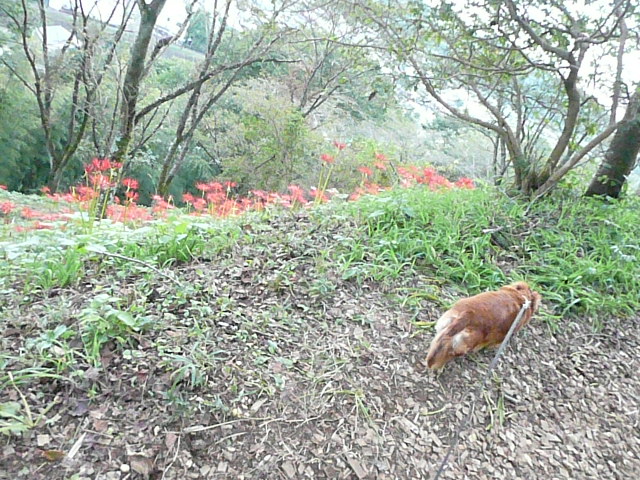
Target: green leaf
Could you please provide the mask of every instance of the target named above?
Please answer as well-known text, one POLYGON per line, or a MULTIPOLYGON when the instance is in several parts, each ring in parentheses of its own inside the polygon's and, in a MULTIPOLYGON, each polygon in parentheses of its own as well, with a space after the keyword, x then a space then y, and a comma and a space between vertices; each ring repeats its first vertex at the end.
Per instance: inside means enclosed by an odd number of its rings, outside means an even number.
POLYGON ((20 411, 21 407, 20 403, 9 401, 11 402, 0 403, 0 417, 7 418, 18 418, 17 415, 20 411))

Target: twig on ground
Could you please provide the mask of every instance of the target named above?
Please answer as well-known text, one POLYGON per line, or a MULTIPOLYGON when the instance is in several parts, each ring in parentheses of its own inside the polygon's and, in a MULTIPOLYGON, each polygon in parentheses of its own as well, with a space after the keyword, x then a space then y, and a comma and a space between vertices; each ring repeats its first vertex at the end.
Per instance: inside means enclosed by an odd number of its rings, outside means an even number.
POLYGON ((161 480, 164 480, 167 473, 176 461, 180 448, 181 436, 178 435, 177 438, 175 449, 175 451, 172 459, 169 463, 163 470, 161 480))
POLYGON ((221 423, 207 426, 201 425, 197 425, 189 427, 184 428, 181 432, 176 433, 193 433, 210 430, 220 427, 240 422, 249 421, 258 421, 271 420, 273 417, 248 417, 246 418, 236 419, 221 423))

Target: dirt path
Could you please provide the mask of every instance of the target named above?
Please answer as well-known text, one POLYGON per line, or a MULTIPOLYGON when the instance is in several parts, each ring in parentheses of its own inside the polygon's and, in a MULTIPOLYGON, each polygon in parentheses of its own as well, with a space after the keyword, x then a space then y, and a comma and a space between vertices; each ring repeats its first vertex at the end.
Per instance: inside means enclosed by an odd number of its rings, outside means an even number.
MULTIPOLYGON (((191 265, 177 270, 178 277, 198 293, 179 295, 174 286, 159 283, 131 284, 115 288, 120 296, 140 296, 157 328, 138 339, 135 348, 125 353, 112 345, 102 351, 103 370, 80 365, 68 382, 45 377, 20 387, 34 413, 48 406, 47 423, 18 437, 2 437, 0 478, 85 479, 427 479, 436 470, 457 425, 473 404, 466 394, 481 378, 493 355, 487 352, 455 361, 439 376, 418 369, 432 335, 416 329, 409 313, 390 300, 388 288, 342 281, 317 256, 318 239, 311 244, 302 237, 266 252, 259 244, 244 246, 214 264, 191 265), (55 459, 56 451, 67 453, 77 447, 72 459, 55 459)), ((471 427, 465 431, 444 479, 631 479, 640 475, 640 361, 640 320, 610 320, 597 335, 588 323, 566 322, 554 336, 542 322, 534 320, 517 338, 499 365, 488 393, 476 400, 471 427)), ((95 283, 79 291, 62 291, 52 298, 9 309, 3 350, 26 352, 25 339, 35 337, 45 317, 57 311, 59 320, 71 325, 95 283)), ((16 389, 9 388, 0 394, 0 402, 21 401, 16 389)), ((436 320, 439 309, 426 305, 418 320, 436 320)), ((27 368, 29 357, 8 362, 7 371, 27 368)))

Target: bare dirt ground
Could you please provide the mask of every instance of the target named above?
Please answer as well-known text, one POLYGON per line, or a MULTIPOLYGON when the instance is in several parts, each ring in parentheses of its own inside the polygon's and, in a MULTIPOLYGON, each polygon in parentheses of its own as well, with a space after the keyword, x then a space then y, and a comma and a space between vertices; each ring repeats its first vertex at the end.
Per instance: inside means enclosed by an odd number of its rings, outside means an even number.
MULTIPOLYGON (((590 321, 565 321, 557 333, 535 318, 515 339, 494 373, 488 391, 473 400, 467 393, 481 381, 494 352, 485 352, 452 362, 439 377, 421 367, 432 333, 416 326, 413 313, 398 304, 389 285, 343 281, 320 253, 330 243, 314 236, 313 227, 303 225, 295 235, 269 245, 247 242, 209 262, 179 266, 173 272, 190 289, 181 297, 170 283, 132 279, 115 282, 99 275, 84 284, 29 303, 17 302, 5 310, 3 350, 23 357, 7 361, 3 372, 23 371, 30 366, 26 338, 35 336, 47 316, 71 326, 93 291, 109 282, 115 292, 145 306, 156 327, 135 340, 135 347, 127 352, 112 343, 103 350, 101 368, 76 363, 76 375, 65 374, 65 379, 43 377, 0 392, 0 402, 26 400, 35 415, 49 406, 41 425, 18 436, 2 437, 0 478, 73 479, 428 479, 434 474, 462 418, 473 408, 472 422, 462 435, 443 479, 632 479, 640 476, 640 333, 640 319, 611 319, 595 334, 590 321)), ((416 320, 436 320, 441 306, 425 303, 416 320)), ((257 234, 272 237, 279 232, 265 231, 257 234)))

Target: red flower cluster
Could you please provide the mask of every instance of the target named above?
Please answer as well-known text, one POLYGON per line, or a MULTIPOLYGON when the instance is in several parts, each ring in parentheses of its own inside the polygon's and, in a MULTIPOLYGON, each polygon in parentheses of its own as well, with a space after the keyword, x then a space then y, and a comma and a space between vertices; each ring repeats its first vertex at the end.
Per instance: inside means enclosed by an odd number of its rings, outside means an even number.
POLYGON ((170 209, 174 209, 175 207, 172 202, 173 202, 173 198, 170 196, 166 200, 157 194, 152 196, 153 201, 153 205, 152 210, 154 213, 158 214, 163 217, 166 215, 166 211, 170 209))
POLYGON ((6 185, 0 184, 0 190, 8 190, 8 187, 6 185))
POLYGON ((136 179, 130 178, 123 178, 121 182, 124 187, 131 190, 137 190, 139 187, 139 183, 136 179))
POLYGON ((430 189, 435 190, 439 188, 450 188, 455 187, 459 188, 474 189, 475 187, 473 180, 464 176, 454 183, 450 181, 443 176, 437 173, 435 169, 428 167, 421 170, 414 166, 408 166, 406 167, 398 167, 397 170, 402 179, 401 184, 405 187, 411 186, 417 183, 427 185, 430 189))
POLYGON ((383 187, 375 183, 369 182, 364 182, 363 186, 359 187, 350 195, 349 200, 353 201, 358 199, 364 195, 376 195, 385 190, 390 190, 390 187, 383 187))
POLYGON ((153 220, 153 217, 147 208, 137 206, 132 204, 124 206, 112 204, 107 206, 107 217, 114 221, 120 222, 133 221, 139 221, 141 222, 153 220))
POLYGON ((365 177, 369 177, 373 175, 373 173, 372 169, 366 166, 360 166, 362 167, 358 167, 358 171, 360 171, 365 177))
POLYGON ((14 203, 9 201, 5 201, 5 202, 0 203, 0 213, 1 211, 4 215, 8 215, 17 207, 14 203))
POLYGON ((328 164, 330 164, 334 163, 335 159, 335 157, 329 154, 325 153, 320 156, 320 159, 324 162, 328 164))
POLYGON ((290 185, 287 189, 291 192, 290 197, 293 203, 292 205, 293 207, 296 203, 300 205, 305 205, 309 202, 305 196, 304 190, 300 187, 295 185, 290 185))
POLYGON ((84 166, 84 169, 87 174, 91 174, 95 172, 107 172, 111 170, 118 170, 122 168, 123 164, 119 162, 112 162, 109 158, 100 159, 95 157, 92 161, 84 166))
MULTIPOLYGON (((298 185, 289 185, 287 194, 253 189, 248 197, 235 196, 231 194, 237 184, 231 181, 217 182, 197 182, 194 187, 201 192, 201 197, 185 192, 182 198, 194 215, 208 214, 219 217, 241 214, 249 210, 261 210, 269 206, 295 208, 328 201, 330 197, 327 191, 335 156, 325 153, 319 158, 330 166, 323 170, 325 177, 320 179, 318 188, 311 188, 308 192, 298 185)), ((101 191, 115 188, 121 163, 97 158, 85 166, 87 185, 75 186, 70 192, 52 194, 46 186, 41 191, 50 198, 77 204, 83 209, 91 211, 102 198, 106 202, 111 196, 101 195, 101 191)), ((153 207, 149 209, 137 205, 139 182, 132 178, 123 178, 120 183, 125 190, 123 200, 116 196, 111 204, 101 206, 109 219, 116 221, 148 221, 158 216, 165 216, 167 210, 175 208, 172 197, 165 199, 157 195, 153 196, 153 207)), ((475 188, 473 180, 464 176, 453 183, 430 167, 424 168, 413 166, 398 166, 394 169, 399 174, 401 186, 406 187, 422 184, 433 190, 444 188, 475 188)), ((356 169, 362 174, 362 184, 350 195, 349 200, 355 200, 364 195, 375 195, 391 188, 374 182, 373 177, 378 176, 389 182, 388 175, 381 176, 377 171, 387 171, 389 159, 383 153, 375 153, 372 166, 362 165, 356 169)), ((48 214, 38 212, 25 206, 19 213, 22 218, 36 220, 31 227, 17 226, 21 230, 52 228, 51 224, 45 224, 40 221, 55 221, 65 219, 67 212, 48 214)), ((2 202, 0 206, 0 213, 7 216, 17 208, 13 202, 2 202)), ((334 140, 338 155, 347 145, 334 140)))
POLYGON ((457 180, 454 184, 455 186, 459 188, 470 189, 474 189, 475 185, 473 179, 466 177, 461 177, 461 178, 457 180))

